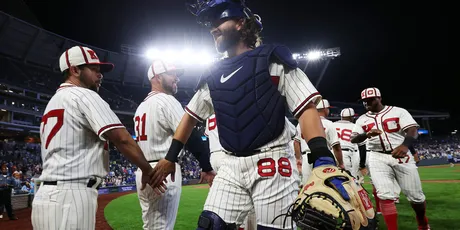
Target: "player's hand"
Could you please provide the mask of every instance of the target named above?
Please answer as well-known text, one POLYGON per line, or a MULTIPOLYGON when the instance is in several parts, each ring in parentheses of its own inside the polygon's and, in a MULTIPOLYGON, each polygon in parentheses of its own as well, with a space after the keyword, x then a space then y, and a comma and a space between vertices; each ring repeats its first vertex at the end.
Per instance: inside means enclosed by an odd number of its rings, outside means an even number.
MULTIPOLYGON (((141 185, 141 189, 139 190, 144 190, 147 184, 150 184, 152 176, 153 176, 153 168, 151 168, 146 172, 142 171, 141 185)), ((159 195, 160 195, 166 191, 166 185, 167 181, 165 180, 164 179, 157 188, 153 187, 152 187, 155 193, 159 195)))
POLYGON ((372 129, 367 133, 366 134, 368 138, 380 135, 381 133, 382 135, 382 131, 377 129, 372 129))
POLYGON ((216 176, 216 173, 213 169, 212 171, 206 172, 201 172, 201 174, 199 183, 200 185, 203 181, 204 182, 208 183, 209 186, 212 186, 213 181, 215 176, 216 176))
POLYGON ((342 169, 346 169, 345 168, 344 164, 338 164, 338 167, 342 169))
POLYGON ((296 159, 296 165, 300 175, 302 174, 302 159, 296 159))
POLYGON ((366 167, 362 168, 359 169, 359 170, 363 177, 367 175, 368 175, 368 171, 366 167))
POLYGON ((401 145, 399 146, 392 151, 392 153, 391 153, 394 158, 402 158, 407 157, 407 152, 409 151, 408 147, 404 145, 401 145))
POLYGON ((165 180, 166 182, 166 177, 171 174, 171 181, 174 182, 175 180, 175 174, 176 166, 174 162, 169 161, 165 159, 161 159, 155 166, 153 169, 153 172, 150 179, 150 185, 154 188, 160 189, 161 185, 165 180))
POLYGON ((417 152, 413 154, 414 160, 416 163, 417 166, 420 161, 420 159, 417 152))

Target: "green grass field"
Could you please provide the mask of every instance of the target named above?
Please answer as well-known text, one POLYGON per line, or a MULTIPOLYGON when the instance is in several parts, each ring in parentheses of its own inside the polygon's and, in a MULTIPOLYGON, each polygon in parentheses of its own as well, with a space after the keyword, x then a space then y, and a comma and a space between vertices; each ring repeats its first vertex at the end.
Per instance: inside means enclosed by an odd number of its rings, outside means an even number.
MULTIPOLYGON (((460 225, 458 221, 460 218, 460 182, 446 181, 449 180, 460 180, 460 167, 449 168, 449 167, 440 168, 432 167, 422 167, 418 169, 423 182, 423 188, 427 198, 427 213, 432 229, 439 230, 452 230, 456 229, 460 230, 460 225), (447 180, 444 182, 434 182, 434 180, 447 180)), ((142 229, 141 209, 136 194, 129 194, 116 199, 107 205, 105 209, 105 216, 110 226, 116 230, 121 229, 125 230, 132 229, 142 229)), ((198 184, 198 186, 183 186, 178 214, 175 229, 180 230, 186 230, 195 229, 198 217, 202 210, 208 191, 209 190, 198 184)), ((403 230, 408 229, 417 229, 416 224, 415 215, 404 195, 401 195, 400 204, 397 204, 399 219, 399 229, 403 230)), ((380 229, 386 229, 383 219, 380 215, 380 229)), ((371 185, 365 184, 367 190, 371 192, 371 185)))

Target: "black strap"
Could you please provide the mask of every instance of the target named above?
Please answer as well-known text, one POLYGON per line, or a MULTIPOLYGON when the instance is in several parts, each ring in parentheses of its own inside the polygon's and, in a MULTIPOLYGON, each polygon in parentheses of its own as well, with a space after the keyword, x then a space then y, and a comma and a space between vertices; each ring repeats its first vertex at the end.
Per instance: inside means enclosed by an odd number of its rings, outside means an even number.
POLYGON ((354 152, 355 150, 354 149, 342 148, 342 151, 349 151, 354 152))
POLYGON ((393 152, 391 151, 384 151, 370 150, 372 151, 381 153, 386 154, 390 154, 393 152))
POLYGON ((148 163, 155 163, 160 161, 158 160, 150 160, 152 161, 148 161, 148 163))
MULTIPOLYGON (((93 187, 93 185, 97 183, 97 179, 92 178, 90 179, 89 180, 87 184, 88 189, 89 188, 93 187)), ((44 180, 43 185, 51 185, 56 186, 58 182, 59 181, 45 181, 44 180)), ((71 181, 70 179, 69 182, 71 181)))
MULTIPOLYGON (((246 157, 258 154, 262 152, 264 150, 269 148, 264 148, 261 150, 259 149, 251 151, 252 152, 237 152, 239 153, 228 152, 226 151, 225 153, 233 156, 240 157, 246 157)), ((285 145, 275 145, 277 146, 269 147, 270 150, 284 146, 285 145)))
POLYGON ((44 181, 43 184, 46 185, 57 185, 57 181, 44 181))

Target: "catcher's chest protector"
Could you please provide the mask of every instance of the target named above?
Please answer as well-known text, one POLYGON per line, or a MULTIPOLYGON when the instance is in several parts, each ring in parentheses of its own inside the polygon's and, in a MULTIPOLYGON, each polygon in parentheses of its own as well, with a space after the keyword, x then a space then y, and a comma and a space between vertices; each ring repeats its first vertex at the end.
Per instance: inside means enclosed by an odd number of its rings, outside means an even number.
POLYGON ((278 90, 278 81, 272 81, 269 71, 270 57, 275 57, 280 61, 290 66, 297 65, 291 61, 292 55, 284 46, 268 45, 262 45, 253 50, 238 56, 226 59, 221 61, 211 68, 204 79, 208 85, 214 107, 216 119, 219 131, 219 136, 220 142, 223 148, 234 153, 238 156, 243 156, 252 155, 254 150, 264 145, 278 137, 282 132, 284 128, 285 106, 285 99, 278 90))

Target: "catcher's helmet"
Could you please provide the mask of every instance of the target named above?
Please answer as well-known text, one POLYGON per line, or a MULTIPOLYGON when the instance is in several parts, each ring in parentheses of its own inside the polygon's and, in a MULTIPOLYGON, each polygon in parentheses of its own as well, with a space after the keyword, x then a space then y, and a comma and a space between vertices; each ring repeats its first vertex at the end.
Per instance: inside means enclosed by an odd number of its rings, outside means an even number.
POLYGON ((261 32, 262 28, 261 18, 257 14, 253 14, 250 10, 245 4, 245 0, 238 1, 232 0, 187 0, 186 5, 187 8, 193 15, 197 16, 198 23, 203 25, 207 27, 211 27, 213 22, 217 20, 221 20, 231 18, 249 18, 253 16, 256 18, 256 21, 259 26, 261 32))

